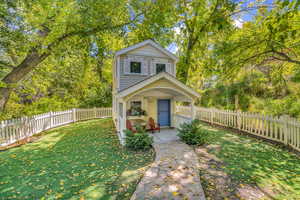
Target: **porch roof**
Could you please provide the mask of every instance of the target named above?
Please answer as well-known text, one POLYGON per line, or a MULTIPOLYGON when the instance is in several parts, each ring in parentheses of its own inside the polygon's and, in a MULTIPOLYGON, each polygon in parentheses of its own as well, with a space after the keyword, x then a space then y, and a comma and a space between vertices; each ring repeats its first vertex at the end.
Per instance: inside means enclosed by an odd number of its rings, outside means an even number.
POLYGON ((148 78, 148 79, 142 81, 134 85, 119 92, 117 95, 118 98, 126 98, 133 95, 140 94, 145 94, 146 92, 151 90, 163 92, 167 92, 167 90, 172 91, 173 91, 173 94, 178 94, 189 97, 190 99, 194 99, 199 97, 200 95, 195 91, 191 88, 187 86, 179 81, 174 77, 168 73, 167 72, 164 72, 157 74, 148 78), (162 84, 162 80, 166 80, 164 81, 168 84, 162 84))

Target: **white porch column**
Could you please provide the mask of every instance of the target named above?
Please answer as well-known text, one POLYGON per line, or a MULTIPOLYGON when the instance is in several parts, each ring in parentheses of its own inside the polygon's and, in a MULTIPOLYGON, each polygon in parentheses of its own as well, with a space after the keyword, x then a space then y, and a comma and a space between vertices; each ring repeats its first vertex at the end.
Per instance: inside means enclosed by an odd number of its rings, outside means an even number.
POLYGON ((126 136, 124 131, 126 128, 126 117, 127 119, 126 113, 126 109, 127 111, 126 106, 126 102, 124 99, 122 102, 123 105, 122 116, 123 114, 122 118, 122 122, 123 126, 122 126, 120 131, 121 135, 121 144, 124 145, 125 145, 125 140, 126 136))

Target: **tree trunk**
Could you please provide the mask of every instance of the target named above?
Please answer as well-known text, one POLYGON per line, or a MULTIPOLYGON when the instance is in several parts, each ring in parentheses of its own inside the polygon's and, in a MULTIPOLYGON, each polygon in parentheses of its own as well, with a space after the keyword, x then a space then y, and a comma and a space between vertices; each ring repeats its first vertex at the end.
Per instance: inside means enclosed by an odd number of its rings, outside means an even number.
POLYGON ((11 91, 11 89, 9 88, 0 88, 0 112, 4 111, 4 109, 6 105, 7 101, 9 98, 11 91))
POLYGON ((235 110, 239 110, 239 97, 236 93, 235 98, 235 110))
POLYGON ((97 66, 96 67, 99 78, 99 79, 101 82, 105 81, 103 75, 103 64, 104 62, 102 57, 101 57, 97 59, 97 66))
POLYGON ((190 63, 192 62, 190 62, 192 50, 194 46, 193 41, 192 43, 192 39, 189 39, 187 48, 184 59, 183 60, 182 66, 180 67, 179 72, 179 79, 184 83, 186 83, 188 78, 188 74, 190 67, 190 63))
POLYGON ((46 58, 50 55, 45 53, 43 54, 39 54, 37 50, 34 48, 32 49, 31 49, 26 57, 22 62, 3 78, 2 82, 4 82, 7 86, 8 87, 0 88, 0 111, 4 111, 7 102, 9 98, 11 91, 12 93, 13 84, 16 84, 24 78, 28 74, 38 65, 46 58))

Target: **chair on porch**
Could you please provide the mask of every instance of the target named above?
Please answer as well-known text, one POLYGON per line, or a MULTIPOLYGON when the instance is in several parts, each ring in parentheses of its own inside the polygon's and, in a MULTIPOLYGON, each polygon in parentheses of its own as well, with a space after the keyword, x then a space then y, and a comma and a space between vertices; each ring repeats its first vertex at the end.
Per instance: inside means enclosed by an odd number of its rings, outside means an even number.
POLYGON ((126 128, 134 133, 138 132, 137 131, 133 126, 131 123, 131 121, 127 119, 126 122, 126 128))
POLYGON ((155 123, 153 118, 151 116, 148 121, 148 123, 149 127, 148 127, 147 131, 151 131, 153 134, 157 129, 160 133, 160 125, 157 123, 155 123))

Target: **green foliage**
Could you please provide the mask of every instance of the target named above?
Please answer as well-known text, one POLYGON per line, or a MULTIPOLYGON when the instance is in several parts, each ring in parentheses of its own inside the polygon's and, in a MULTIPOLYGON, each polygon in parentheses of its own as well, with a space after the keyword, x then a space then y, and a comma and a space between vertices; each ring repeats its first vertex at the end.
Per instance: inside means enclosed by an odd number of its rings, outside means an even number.
MULTIPOLYGON (((246 7, 258 7, 257 13, 250 22, 241 20, 246 13, 242 12, 231 19, 231 27, 227 26, 217 31, 204 32, 190 53, 189 57, 191 64, 188 66, 184 63, 186 54, 180 52, 182 56, 178 66, 181 68, 178 72, 190 68, 187 81, 189 85, 202 93, 201 100, 199 104, 206 107, 214 107, 222 109, 240 110, 254 112, 258 112, 277 115, 286 114, 300 118, 298 107, 300 97, 299 70, 300 62, 299 57, 300 53, 299 38, 299 23, 296 23, 300 16, 299 5, 299 1, 294 0, 290 1, 273 1, 268 8, 267 4, 263 7, 260 1, 254 1, 246 7), (238 20, 242 22, 241 26, 234 25, 238 20)), ((182 37, 186 32, 178 36, 184 41, 179 44, 185 44, 180 50, 186 48, 191 49, 188 45, 190 38, 186 36, 182 37)), ((236 10, 247 9, 238 3, 234 6, 236 10)), ((231 12, 224 5, 222 11, 231 12)), ((187 19, 193 21, 192 17, 187 19)), ((177 74, 181 77, 181 72, 177 74)))
POLYGON ((208 140, 209 134, 206 130, 201 128, 199 120, 194 120, 190 123, 182 123, 178 129, 178 136, 179 136, 181 140, 190 145, 201 145, 205 144, 208 140))
POLYGON ((111 106, 112 67, 114 52, 130 45, 150 38, 157 41, 166 47, 170 44, 176 47, 179 60, 177 67, 177 77, 202 94, 200 105, 210 107, 277 114, 281 112, 300 118, 299 110, 300 88, 299 55, 300 55, 299 7, 299 0, 272 1, 269 7, 259 0, 249 2, 224 0, 192 0, 188 1, 158 0, 154 3, 150 0, 140 1, 115 0, 93 1, 57 0, 49 1, 45 0, 29 1, 18 0, 14 1, 4 0, 0 4, 0 88, 13 88, 4 112, 0 113, 0 119, 40 113, 47 111, 66 109, 73 107, 96 107, 111 106), (19 81, 12 83, 5 82, 4 77, 11 73, 13 68, 19 65, 35 46, 38 54, 49 53, 48 57, 19 81), (256 13, 250 21, 243 21, 242 26, 236 26, 236 21, 241 20, 248 11, 256 9, 256 13), (72 36, 57 43, 58 38, 71 33, 72 36), (137 20, 128 23, 138 14, 137 20), (282 105, 290 103, 290 108, 282 105), (113 24, 120 27, 112 28, 113 24), (48 48, 50 43, 54 45, 48 48))
POLYGON ((130 148, 128 149, 139 150, 147 150, 151 148, 152 147, 153 139, 148 133, 146 133, 144 129, 140 128, 137 127, 137 133, 133 133, 133 132, 129 130, 125 130, 126 136, 126 147, 130 148))
POLYGON ((151 151, 135 152, 124 149, 120 144, 110 119, 103 119, 77 123, 72 125, 51 130, 42 135, 38 141, 5 151, 0 153, 0 168, 1 174, 0 187, 1 199, 76 199, 80 198, 85 199, 129 199, 135 190, 137 184, 141 178, 141 174, 138 169, 145 167, 153 161, 153 155, 151 151))
MULTIPOLYGON (((170 17, 170 14, 174 8, 174 1, 159 0, 154 5, 152 1, 129 1, 125 0, 83 1, 68 0, 64 1, 55 0, 51 1, 45 0, 34 1, 30 0, 25 2, 21 0, 11 1, 5 0, 0 2, 0 88, 12 88, 12 92, 6 104, 6 109, 0 114, 2 118, 18 117, 24 115, 30 115, 47 111, 52 111, 69 108, 73 106, 80 107, 96 107, 111 106, 112 96, 112 69, 114 52, 135 43, 150 38, 155 39, 164 45, 170 44, 173 34, 172 27, 176 16, 170 17), (16 73, 11 69, 19 66, 27 56, 35 57, 46 53, 46 58, 36 66, 28 66, 20 78, 15 78, 9 81, 5 77, 16 73), (36 55, 30 56, 32 51, 36 51, 36 55), (50 104, 45 108, 47 100, 50 104)), ((0 97, 1 101, 0 110, 2 110, 4 96, 1 91, 0 97)))

